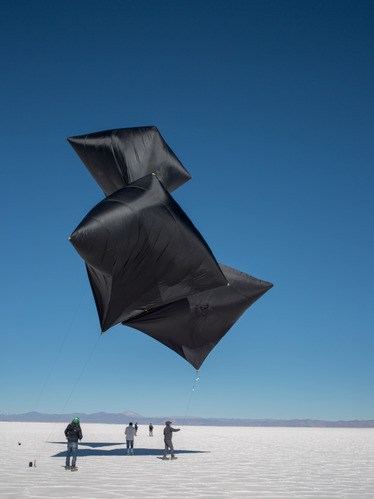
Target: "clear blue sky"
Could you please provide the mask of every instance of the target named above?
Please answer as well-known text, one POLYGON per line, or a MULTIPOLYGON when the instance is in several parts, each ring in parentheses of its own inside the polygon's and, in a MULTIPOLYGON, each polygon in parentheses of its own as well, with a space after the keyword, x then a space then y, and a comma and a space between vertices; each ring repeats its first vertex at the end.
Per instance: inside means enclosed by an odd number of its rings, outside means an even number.
POLYGON ((195 415, 201 417, 359 419, 374 419, 373 260, 373 1, 236 0, 162 1, 55 1, 8 2, 0 14, 1 88, 1 302, 0 412, 121 412, 129 409, 145 416, 195 415), (173 194, 212 249, 219 262, 275 284, 273 289, 252 306, 203 363, 195 392, 191 391, 196 372, 186 361, 156 341, 135 330, 117 325, 100 338, 100 327, 84 264, 67 239, 88 211, 104 197, 65 137, 114 128, 155 125, 193 178, 173 194))

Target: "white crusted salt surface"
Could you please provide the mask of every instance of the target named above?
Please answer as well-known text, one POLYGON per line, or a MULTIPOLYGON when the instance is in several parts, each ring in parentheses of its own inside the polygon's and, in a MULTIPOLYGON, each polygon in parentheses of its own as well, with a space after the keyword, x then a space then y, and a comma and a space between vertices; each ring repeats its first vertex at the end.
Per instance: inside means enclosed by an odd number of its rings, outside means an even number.
POLYGON ((79 446, 77 473, 64 470, 66 443, 63 432, 67 423, 22 423, 0 422, 0 498, 102 499, 127 498, 155 499, 160 498, 210 498, 214 499, 265 498, 340 498, 359 499, 374 498, 374 429, 315 428, 183 427, 173 437, 178 461, 161 461, 163 446, 162 427, 154 426, 154 437, 149 437, 147 426, 140 426, 135 442, 135 456, 127 456, 124 447, 124 425, 82 424, 84 438, 79 446), (36 459, 36 467, 28 465, 36 459))

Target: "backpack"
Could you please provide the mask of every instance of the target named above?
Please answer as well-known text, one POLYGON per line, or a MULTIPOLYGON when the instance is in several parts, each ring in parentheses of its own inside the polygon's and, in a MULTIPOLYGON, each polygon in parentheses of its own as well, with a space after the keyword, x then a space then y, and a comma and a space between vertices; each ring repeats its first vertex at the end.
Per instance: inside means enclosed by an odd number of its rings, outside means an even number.
POLYGON ((68 437, 69 441, 70 439, 78 441, 80 432, 80 426, 77 424, 69 424, 66 431, 66 436, 68 437))

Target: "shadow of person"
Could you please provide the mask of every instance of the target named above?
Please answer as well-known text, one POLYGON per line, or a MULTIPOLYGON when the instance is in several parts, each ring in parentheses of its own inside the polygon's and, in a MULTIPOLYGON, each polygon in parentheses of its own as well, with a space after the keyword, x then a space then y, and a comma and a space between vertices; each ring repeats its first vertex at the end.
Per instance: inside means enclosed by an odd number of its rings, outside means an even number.
MULTIPOLYGON (((127 456, 127 451, 123 443, 104 443, 94 442, 86 443, 81 442, 79 445, 79 456, 83 457, 94 456, 127 456), (113 447, 118 446, 114 449, 106 449, 106 447, 113 447), (121 449, 117 447, 121 445, 121 449)), ((163 454, 164 449, 144 448, 134 448, 134 454, 138 456, 158 456, 163 454)), ((200 451, 177 449, 174 454, 189 454, 206 453, 210 451, 200 451)), ((61 457, 66 456, 66 450, 65 450, 51 456, 52 457, 61 457)), ((49 443, 66 445, 66 442, 47 442, 49 443)))

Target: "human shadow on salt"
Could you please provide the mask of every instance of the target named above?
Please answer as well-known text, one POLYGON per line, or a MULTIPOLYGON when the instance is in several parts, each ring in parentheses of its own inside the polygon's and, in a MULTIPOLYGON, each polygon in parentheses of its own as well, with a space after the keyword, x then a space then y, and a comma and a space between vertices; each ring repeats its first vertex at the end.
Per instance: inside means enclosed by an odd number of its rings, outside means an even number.
MULTIPOLYGON (((84 442, 82 441, 78 443, 79 449, 82 447, 88 447, 93 448, 98 447, 117 446, 121 445, 122 446, 126 445, 125 443, 121 442, 118 443, 114 442, 110 442, 106 443, 102 442, 84 442)), ((54 444, 67 445, 67 441, 61 442, 62 441, 58 442, 46 442, 49 443, 54 444)))
MULTIPOLYGON (((128 456, 126 447, 124 443, 82 443, 84 442, 78 444, 78 457, 99 456, 125 456, 130 459, 135 456, 159 456, 163 454, 164 448, 160 449, 148 448, 134 448, 134 456, 128 456), (106 450, 101 447, 116 446, 121 446, 121 448, 112 449, 106 450)), ((178 449, 173 452, 176 454, 189 454, 206 453, 210 451, 199 451, 178 449)), ((62 451, 50 457, 62 457, 66 456, 66 450, 62 451)), ((66 446, 66 442, 49 442, 47 443, 62 444, 66 446)))

